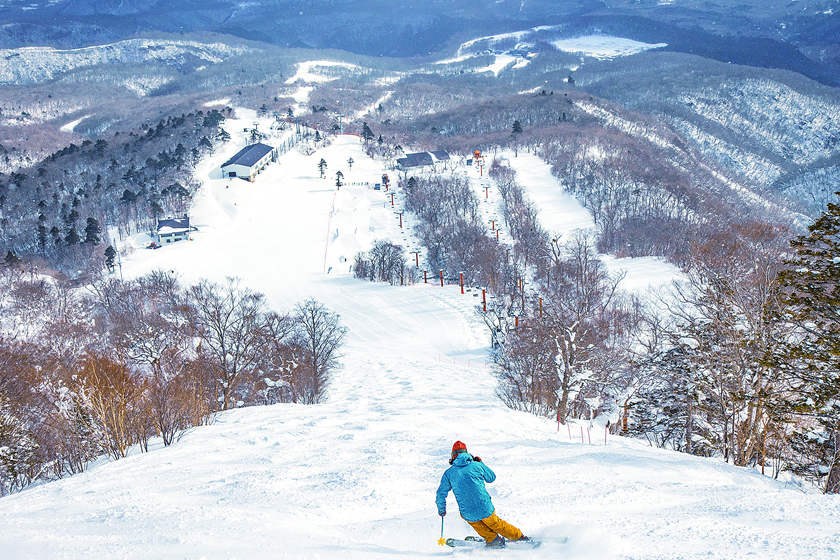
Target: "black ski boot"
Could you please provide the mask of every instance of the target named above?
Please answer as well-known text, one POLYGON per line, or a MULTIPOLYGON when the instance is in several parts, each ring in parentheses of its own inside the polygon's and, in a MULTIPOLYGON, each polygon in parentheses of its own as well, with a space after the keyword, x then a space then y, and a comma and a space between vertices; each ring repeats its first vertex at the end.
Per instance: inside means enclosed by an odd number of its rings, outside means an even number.
POLYGON ((487 542, 485 546, 488 548, 505 548, 506 544, 505 538, 499 535, 493 540, 489 542, 487 542))

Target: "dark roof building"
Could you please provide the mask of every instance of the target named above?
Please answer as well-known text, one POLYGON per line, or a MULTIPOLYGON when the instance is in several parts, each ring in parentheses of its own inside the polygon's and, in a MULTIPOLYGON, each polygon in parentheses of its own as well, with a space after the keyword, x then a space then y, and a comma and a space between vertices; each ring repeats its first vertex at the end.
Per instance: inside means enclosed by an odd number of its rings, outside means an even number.
POLYGON ((427 166, 432 166, 436 163, 442 161, 448 161, 450 158, 448 152, 441 150, 436 151, 406 154, 404 158, 400 158, 396 160, 397 166, 401 169, 406 169, 427 166))
POLYGON ((239 165, 247 167, 251 167, 273 151, 274 148, 265 144, 259 143, 245 147, 226 162, 222 166, 223 168, 232 165, 239 165))
POLYGON ((397 159, 397 164, 403 169, 423 166, 428 165, 433 165, 432 155, 427 152, 422 152, 420 153, 414 153, 408 154, 403 158, 397 159))
POLYGON ((190 225, 189 217, 185 216, 182 218, 174 218, 164 219, 158 220, 158 230, 166 227, 174 229, 189 229, 190 225))
POLYGON ((254 180, 256 175, 262 171, 270 162, 276 160, 276 148, 262 143, 258 143, 246 147, 241 150, 221 166, 222 173, 222 177, 236 177, 250 181, 254 180))
POLYGON ((182 218, 171 218, 158 220, 157 234, 156 239, 157 243, 161 244, 166 244, 189 239, 191 230, 189 217, 185 216, 182 218))

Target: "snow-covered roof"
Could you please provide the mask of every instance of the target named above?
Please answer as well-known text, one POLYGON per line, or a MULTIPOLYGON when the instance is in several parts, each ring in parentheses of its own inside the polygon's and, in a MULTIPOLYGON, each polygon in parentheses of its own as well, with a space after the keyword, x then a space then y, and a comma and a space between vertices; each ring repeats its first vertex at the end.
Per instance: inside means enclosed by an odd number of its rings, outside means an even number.
POLYGON ((261 143, 257 143, 246 147, 241 150, 221 166, 223 168, 230 165, 240 165, 248 167, 252 166, 274 150, 274 147, 261 143))
POLYGON ((158 234, 162 234, 186 231, 188 231, 190 227, 190 222, 189 217, 184 217, 182 218, 172 218, 159 220, 157 230, 158 234))
POLYGON ((418 167, 428 165, 433 165, 434 161, 431 153, 427 152, 421 152, 419 153, 414 153, 408 154, 403 158, 397 159, 397 163, 403 168, 418 167))
POLYGON ((174 228, 166 226, 158 229, 158 235, 167 235, 179 233, 185 233, 189 230, 185 228, 174 228))

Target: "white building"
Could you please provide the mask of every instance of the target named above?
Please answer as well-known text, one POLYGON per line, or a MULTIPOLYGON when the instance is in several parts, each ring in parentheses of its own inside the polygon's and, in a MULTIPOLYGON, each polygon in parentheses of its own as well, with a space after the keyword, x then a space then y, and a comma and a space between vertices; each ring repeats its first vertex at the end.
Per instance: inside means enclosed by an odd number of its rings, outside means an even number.
POLYGON ((157 230, 156 241, 161 246, 183 240, 189 239, 191 229, 190 224, 189 217, 185 216, 182 218, 174 218, 159 220, 157 230))
POLYGON ((260 172, 272 161, 276 160, 276 149, 266 144, 258 143, 246 147, 241 150, 221 166, 222 174, 223 177, 236 177, 250 181, 254 181, 256 175, 260 172))

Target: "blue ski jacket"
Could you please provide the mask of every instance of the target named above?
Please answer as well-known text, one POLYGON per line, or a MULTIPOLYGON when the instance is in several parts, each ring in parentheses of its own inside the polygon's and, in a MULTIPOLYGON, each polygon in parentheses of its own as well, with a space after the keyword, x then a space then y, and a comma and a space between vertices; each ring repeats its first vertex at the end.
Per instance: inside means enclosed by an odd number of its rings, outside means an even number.
POLYGON ((444 472, 436 496, 436 502, 439 514, 444 514, 446 510, 446 499, 450 490, 452 490, 458 503, 461 516, 467 521, 474 522, 487 518, 494 513, 494 507, 490 497, 485 488, 485 482, 490 483, 494 482, 497 476, 482 462, 475 462, 469 453, 461 453, 454 461, 451 467, 444 472))

